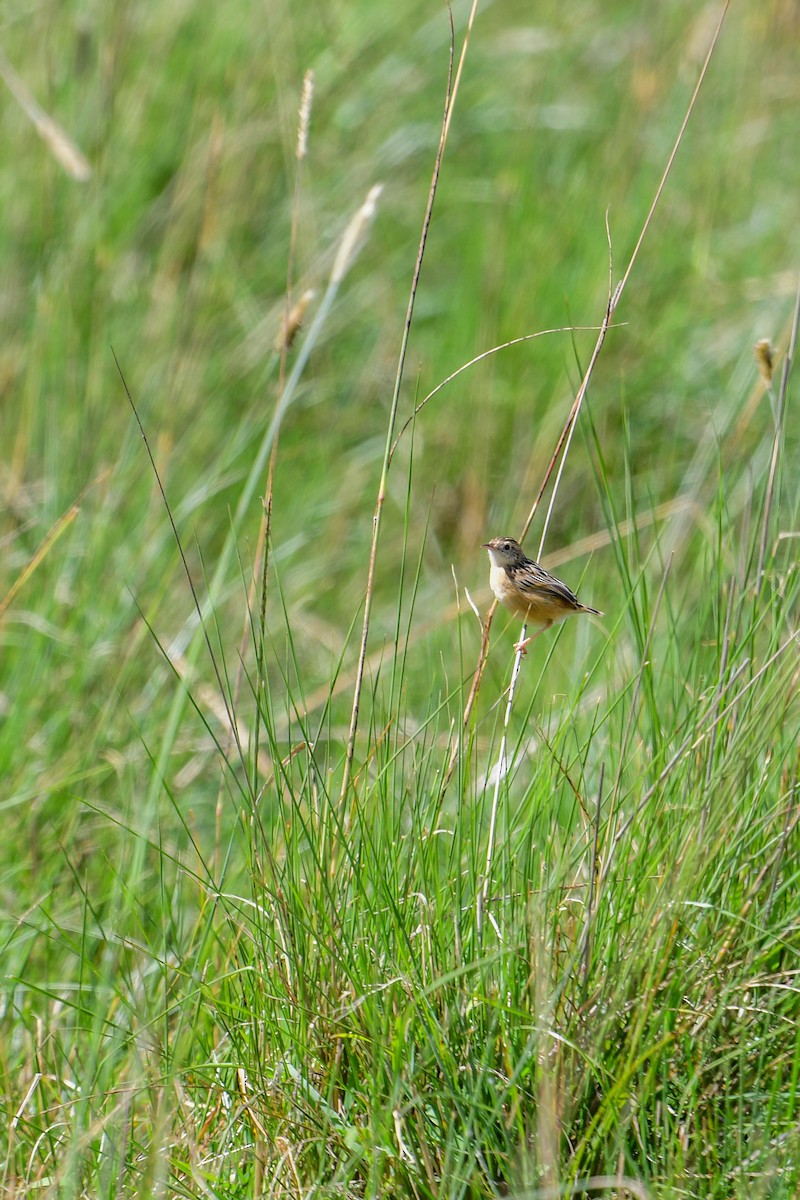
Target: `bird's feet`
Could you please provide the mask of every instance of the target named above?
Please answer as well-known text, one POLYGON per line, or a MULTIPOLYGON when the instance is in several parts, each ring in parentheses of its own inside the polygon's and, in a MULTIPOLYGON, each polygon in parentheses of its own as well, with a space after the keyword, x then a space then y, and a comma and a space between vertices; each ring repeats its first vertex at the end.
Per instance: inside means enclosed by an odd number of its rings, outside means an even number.
MULTIPOLYGON (((516 653, 523 657, 526 655, 528 645, 553 625, 553 620, 548 620, 534 633, 530 635, 522 637, 513 647, 516 653)), ((525 627, 523 626, 523 635, 525 632, 525 627)))

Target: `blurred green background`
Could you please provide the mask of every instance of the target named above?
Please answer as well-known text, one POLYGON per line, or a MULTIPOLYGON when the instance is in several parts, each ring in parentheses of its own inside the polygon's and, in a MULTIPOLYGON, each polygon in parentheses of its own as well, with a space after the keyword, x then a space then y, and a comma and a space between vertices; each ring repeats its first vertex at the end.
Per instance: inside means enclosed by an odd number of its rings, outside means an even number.
MULTIPOLYGON (((87 185, 68 178, 7 90, 0 109, 6 153, 0 174, 2 534, 0 596, 12 586, 56 522, 80 497, 80 513, 36 567, 3 618, 0 775, 14 835, 44 862, 80 821, 74 795, 118 804, 120 775, 135 787, 158 740, 175 682, 139 612, 166 646, 182 633, 193 610, 171 531, 113 362, 113 346, 140 410, 200 591, 225 538, 241 485, 277 401, 278 362, 273 347, 283 314, 295 180, 297 115, 305 70, 316 75, 308 150, 300 182, 293 294, 324 289, 341 233, 375 182, 384 184, 376 221, 340 293, 284 423, 275 483, 273 558, 309 691, 328 680, 362 596, 373 507, 400 335, 440 123, 449 51, 449 22, 440 4, 282 4, 63 4, 5 10, 2 45, 33 94, 83 149, 95 171, 87 185)), ((542 328, 599 323, 608 293, 607 210, 618 278, 640 230, 720 14, 719 5, 551 4, 492 3, 480 7, 448 147, 422 277, 399 416, 459 365, 492 345, 542 328)), ((736 405, 749 414, 732 445, 737 458, 750 454, 771 429, 769 406, 741 401, 748 388, 760 394, 751 348, 757 336, 785 339, 795 283, 792 256, 800 161, 791 151, 797 122, 799 9, 788 1, 734 6, 664 196, 594 378, 588 404, 620 515, 644 514, 684 493, 703 504, 716 482, 697 446, 727 431, 736 405)), ((429 626, 415 666, 426 697, 442 652, 453 658, 453 571, 486 607, 486 537, 521 528, 595 338, 582 332, 537 339, 481 362, 433 398, 415 427, 409 542, 414 555, 427 533, 417 611, 429 626)), ((604 529, 591 454, 579 435, 564 474, 547 546, 560 549, 604 529)), ((373 647, 393 631, 410 445, 408 435, 395 460, 379 558, 373 647)), ((261 509, 255 502, 218 612, 229 657, 234 663, 261 509)), ((613 619, 625 599, 611 556, 600 552, 580 591, 613 619)), ((190 722, 176 767, 194 761, 189 778, 216 795, 213 749, 190 722)), ((566 691, 575 663, 560 649, 547 686, 566 691)), ((284 619, 273 591, 268 615, 280 658, 284 619)), ((478 624, 466 613, 466 656, 478 651, 478 624)), ((575 587, 586 560, 559 569, 575 587)), ((453 9, 460 39, 468 8, 453 9)))
MULTIPOLYGON (((0 351, 4 592, 12 585, 53 523, 82 494, 80 514, 21 591, 2 627, 6 734, 0 733, 0 762, 10 795, 43 796, 104 761, 138 754, 136 723, 167 676, 137 614, 137 603, 166 642, 179 631, 191 608, 174 545, 112 358, 113 346, 137 402, 195 571, 216 559, 240 486, 276 401, 277 367, 273 346, 283 310, 294 180, 297 113, 304 70, 316 72, 309 149, 301 180, 293 293, 324 287, 339 236, 373 182, 384 183, 377 219, 336 303, 282 432, 272 536, 285 599, 310 668, 324 678, 360 601, 378 470, 405 304, 437 138, 448 61, 448 21, 439 4, 281 4, 52 4, 4 10, 2 45, 33 93, 87 154, 95 173, 85 186, 67 177, 7 91, 0 110, 6 151, 0 176, 3 345, 0 351)), ((599 322, 607 291, 606 209, 618 277, 638 235, 720 12, 718 4, 508 4, 481 5, 447 152, 423 273, 400 413, 473 354, 507 339, 548 327, 599 322)), ((797 119, 796 4, 734 4, 699 104, 622 306, 589 394, 609 477, 623 499, 623 441, 629 437, 634 505, 646 508, 674 498, 684 487, 699 441, 728 420, 726 392, 756 380, 751 347, 757 336, 784 337, 795 283, 791 258, 800 162, 791 151, 797 119)), ((594 339, 587 333, 542 338, 489 358, 440 392, 416 425, 411 545, 429 521, 420 604, 431 615, 453 600, 451 565, 474 593, 485 581, 482 540, 522 525, 594 339)), ((548 544, 555 549, 603 527, 590 459, 579 437, 565 472, 548 544)), ((397 463, 379 563, 378 597, 394 602, 408 451, 397 463)), ((617 584, 595 560, 586 598, 613 612, 617 584)), ((765 404, 744 429, 737 451, 745 455, 770 426, 765 404)), ((242 580, 232 572, 231 630, 241 623, 242 580)), ((256 503, 240 555, 252 554, 260 514, 256 503)), ((460 37, 467 10, 453 9, 460 37)))

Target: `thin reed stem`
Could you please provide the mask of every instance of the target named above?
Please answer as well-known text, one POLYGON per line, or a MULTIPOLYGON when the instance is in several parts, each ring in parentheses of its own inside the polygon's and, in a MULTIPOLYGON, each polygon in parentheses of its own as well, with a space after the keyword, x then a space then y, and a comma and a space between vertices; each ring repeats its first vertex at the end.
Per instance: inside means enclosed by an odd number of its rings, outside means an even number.
MULTIPOLYGON (((262 439, 242 490, 205 596, 196 606, 193 619, 188 620, 181 635, 169 646, 170 658, 186 653, 186 667, 193 666, 199 651, 199 642, 192 643, 197 624, 201 625, 213 610, 227 578, 239 534, 261 480, 276 437, 296 391, 313 349, 318 341, 344 278, 356 257, 364 232, 373 219, 381 189, 380 185, 374 185, 348 224, 341 239, 328 284, 319 307, 298 350, 298 354, 277 404, 271 421, 262 439)), ((161 743, 147 796, 148 809, 152 808, 165 776, 168 761, 185 709, 187 693, 182 687, 176 693, 162 733, 161 743)))
POLYGON ((787 388, 795 353, 800 315, 800 282, 797 292, 789 347, 783 365, 775 419, 775 425, 763 514, 756 582, 757 590, 761 587, 766 559, 770 520, 773 505, 778 464, 783 433, 787 388))
POLYGON ((356 673, 353 699, 339 803, 344 802, 350 786, 366 658, 379 536, 400 393, 411 326, 421 271, 452 111, 457 92, 457 85, 467 48, 474 10, 477 5, 476 1, 462 48, 458 71, 455 82, 453 78, 454 48, 455 38, 452 13, 448 7, 450 22, 450 52, 443 120, 424 216, 405 319, 392 397, 380 480, 374 513, 362 628, 356 673))
MULTIPOLYGON (((500 787, 510 768, 507 762, 507 734, 517 681, 519 677, 524 650, 519 647, 515 656, 505 712, 501 739, 497 762, 495 768, 495 776, 484 875, 481 891, 481 902, 480 913, 485 910, 490 885, 500 787)), ((523 626, 522 640, 525 636, 525 627, 523 626)), ((481 931, 479 926, 479 937, 481 931)))
MULTIPOLYGON (((261 589, 260 624, 263 635, 267 591, 274 480, 280 431, 276 431, 269 460, 265 493, 242 628, 237 667, 232 697, 232 709, 236 710, 243 677, 246 652, 252 626, 251 617, 259 584, 261 589)), ((309 125, 313 95, 313 71, 305 72, 299 110, 295 160, 296 164, 287 263, 283 331, 280 341, 280 355, 277 394, 279 405, 283 395, 286 377, 286 367, 289 344, 286 336, 292 305, 291 301, 299 220, 303 165, 307 154, 309 125)), ((223 782, 221 778, 215 810, 215 865, 219 863, 221 846, 223 782)), ((254 741, 254 764, 258 757, 258 737, 260 724, 257 720, 254 741)))
MULTIPOLYGON (((564 448, 564 461, 570 445, 572 432, 614 316, 626 287, 646 234, 650 226, 695 106, 720 36, 730 3, 726 0, 678 133, 655 193, 654 197, 623 275, 613 292, 610 290, 605 312, 591 357, 545 473, 543 480, 518 539, 521 543, 529 530, 556 463, 564 448)), ((462 720, 464 727, 469 723, 479 691, 488 653, 490 628, 497 605, 495 601, 489 610, 484 627, 479 654, 462 720)), ((542 554, 545 536, 563 470, 562 461, 550 503, 539 550, 539 558, 542 554)), ((454 771, 460 740, 456 737, 447 771, 442 786, 446 788, 454 771)))

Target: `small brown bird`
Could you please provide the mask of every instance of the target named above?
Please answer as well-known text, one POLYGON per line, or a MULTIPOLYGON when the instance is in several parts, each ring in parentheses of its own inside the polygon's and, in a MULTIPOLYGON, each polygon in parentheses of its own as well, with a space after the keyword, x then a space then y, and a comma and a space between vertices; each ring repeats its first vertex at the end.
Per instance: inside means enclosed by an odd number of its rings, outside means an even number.
POLYGON ((497 537, 482 545, 488 551, 491 564, 490 584, 496 599, 525 623, 542 626, 537 633, 516 644, 514 648, 524 653, 528 643, 555 623, 575 613, 585 613, 602 616, 602 612, 583 604, 567 586, 526 556, 520 545, 511 537, 497 537))

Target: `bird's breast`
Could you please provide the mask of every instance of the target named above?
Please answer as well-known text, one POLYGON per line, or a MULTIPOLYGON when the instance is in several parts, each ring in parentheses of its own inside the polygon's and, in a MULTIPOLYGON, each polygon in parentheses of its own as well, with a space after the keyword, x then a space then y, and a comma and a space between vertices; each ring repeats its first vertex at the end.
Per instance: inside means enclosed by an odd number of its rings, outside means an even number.
POLYGON ((524 620, 527 624, 548 625, 561 620, 571 611, 558 603, 544 589, 540 592, 534 589, 523 591, 518 587, 513 577, 505 568, 492 565, 490 572, 490 585, 497 600, 507 609, 524 620))
POLYGON ((514 613, 522 617, 528 616, 533 600, 531 596, 526 596, 520 591, 507 571, 504 567, 492 565, 490 572, 490 585, 497 600, 505 607, 514 613))

